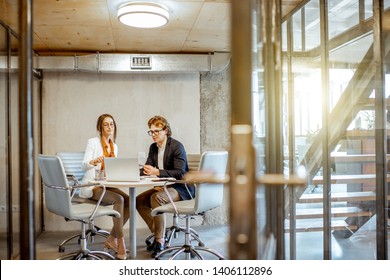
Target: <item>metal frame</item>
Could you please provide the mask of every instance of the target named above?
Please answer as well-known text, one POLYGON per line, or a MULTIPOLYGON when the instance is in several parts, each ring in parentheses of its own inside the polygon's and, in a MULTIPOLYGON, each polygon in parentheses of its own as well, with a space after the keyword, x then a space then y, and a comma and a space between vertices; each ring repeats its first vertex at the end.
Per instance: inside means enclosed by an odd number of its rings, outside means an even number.
POLYGON ((385 76, 384 64, 385 64, 384 56, 385 48, 384 43, 382 22, 384 17, 383 13, 384 9, 384 0, 378 0, 373 2, 373 12, 374 22, 373 26, 374 34, 374 40, 373 44, 375 68, 375 138, 376 160, 376 223, 377 229, 376 233, 377 255, 377 259, 384 260, 388 259, 388 232, 387 221, 388 215, 386 209, 388 209, 388 204, 387 197, 388 193, 387 172, 387 139, 386 116, 385 76))

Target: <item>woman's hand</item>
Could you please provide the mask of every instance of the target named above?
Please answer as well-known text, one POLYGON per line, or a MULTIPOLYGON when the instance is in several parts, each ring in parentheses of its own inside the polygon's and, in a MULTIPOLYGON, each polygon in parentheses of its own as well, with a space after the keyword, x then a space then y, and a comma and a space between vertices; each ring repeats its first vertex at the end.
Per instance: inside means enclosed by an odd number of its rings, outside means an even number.
POLYGON ((160 174, 159 169, 150 165, 144 165, 143 169, 145 174, 151 176, 149 175, 154 175, 159 176, 160 174))
POLYGON ((104 156, 100 156, 90 161, 90 164, 95 166, 99 164, 103 163, 104 159, 104 156))

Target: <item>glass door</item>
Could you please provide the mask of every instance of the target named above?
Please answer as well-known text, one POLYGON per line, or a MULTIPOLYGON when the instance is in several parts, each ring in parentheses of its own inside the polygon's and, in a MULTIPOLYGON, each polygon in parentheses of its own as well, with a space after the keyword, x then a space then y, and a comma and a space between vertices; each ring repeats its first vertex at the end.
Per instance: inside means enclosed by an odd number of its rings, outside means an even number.
POLYGON ((387 162, 386 156, 380 157, 388 148, 387 123, 388 74, 382 71, 388 59, 389 44, 384 30, 375 24, 375 17, 380 20, 379 5, 384 3, 382 16, 388 13, 389 1, 377 1, 375 9, 371 1, 330 1, 312 0, 283 21, 283 36, 284 72, 283 87, 285 99, 293 105, 284 104, 284 115, 294 120, 290 124, 286 118, 285 134, 292 138, 287 148, 294 157, 289 163, 290 170, 296 164, 305 166, 309 177, 308 185, 297 189, 294 194, 293 212, 290 207, 285 213, 286 231, 286 257, 292 259, 381 259, 386 257, 382 250, 387 250, 387 162), (295 220, 289 219, 293 213, 295 220), (382 37, 382 49, 379 43, 382 37))
POLYGON ((388 177, 387 173, 389 144, 387 129, 390 120, 388 110, 388 75, 385 69, 389 59, 390 43, 384 18, 389 14, 390 1, 370 1, 348 0, 336 1, 314 0, 304 2, 284 18, 280 18, 281 2, 275 1, 232 2, 233 15, 232 68, 232 137, 231 190, 246 189, 238 200, 238 192, 231 191, 233 219, 239 211, 256 230, 255 237, 251 229, 235 230, 241 221, 232 220, 232 242, 238 242, 231 247, 242 253, 231 256, 239 258, 320 260, 325 259, 388 259, 388 177), (301 165, 307 171, 307 183, 292 187, 287 180, 283 183, 278 176, 293 176, 301 165), (236 124, 251 126, 240 131, 241 135, 251 134, 251 139, 235 137, 236 124), (257 252, 253 254, 248 246, 249 240, 258 244, 257 252), (263 184, 261 178, 272 174, 272 183, 263 184), (238 138, 241 146, 235 146, 238 138), (251 196, 256 196, 254 205, 251 196), (251 252, 245 255, 244 248, 251 252), (255 178, 247 171, 252 170, 255 178), (247 116, 249 110, 252 117, 247 116))

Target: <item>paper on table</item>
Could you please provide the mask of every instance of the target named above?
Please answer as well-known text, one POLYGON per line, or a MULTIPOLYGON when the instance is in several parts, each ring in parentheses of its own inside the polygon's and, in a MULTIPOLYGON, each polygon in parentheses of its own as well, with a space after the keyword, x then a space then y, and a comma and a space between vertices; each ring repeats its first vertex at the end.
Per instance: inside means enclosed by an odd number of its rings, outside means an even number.
POLYGON ((171 177, 162 177, 160 178, 155 178, 151 179, 151 181, 156 182, 161 181, 176 180, 175 178, 171 177))

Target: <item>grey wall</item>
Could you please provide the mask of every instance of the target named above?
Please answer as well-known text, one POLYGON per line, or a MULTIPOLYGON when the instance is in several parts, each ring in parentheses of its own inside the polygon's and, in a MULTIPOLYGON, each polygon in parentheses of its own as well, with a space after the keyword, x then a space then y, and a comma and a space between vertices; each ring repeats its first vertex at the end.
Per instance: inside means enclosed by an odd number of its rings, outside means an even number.
POLYGON ((137 156, 138 151, 147 151, 152 139, 147 134, 147 122, 150 117, 157 114, 165 116, 170 122, 174 137, 180 140, 184 145, 188 153, 200 153, 200 137, 199 74, 165 75, 141 75, 76 73, 45 73, 43 87, 43 120, 44 152, 51 154, 61 151, 84 151, 88 138, 97 136, 96 121, 99 115, 103 113, 111 113, 117 122, 118 134, 117 142, 120 156, 137 156))
MULTIPOLYGON (((198 154, 207 150, 221 150, 229 148, 230 107, 230 72, 229 68, 219 73, 197 74, 103 74, 72 72, 55 73, 51 72, 44 73, 43 84, 43 121, 42 125, 43 135, 43 153, 52 154, 62 151, 84 151, 87 139, 96 135, 96 118, 103 113, 110 113, 115 117, 118 127, 118 142, 120 156, 137 156, 138 151, 146 151, 151 143, 150 137, 146 133, 147 129, 147 121, 152 115, 160 114, 166 117, 171 124, 174 137, 181 141, 189 154, 198 154)), ((45 210, 45 218, 46 230, 78 230, 78 225, 74 223, 64 223, 62 218, 53 215, 45 210)), ((218 216, 217 222, 226 222, 226 211, 219 209, 213 217, 218 216)), ((103 218, 103 226, 110 227, 112 223, 110 218, 103 218)), ((138 215, 137 220, 137 227, 147 227, 138 215)), ((145 190, 139 188, 138 193, 145 190)))

